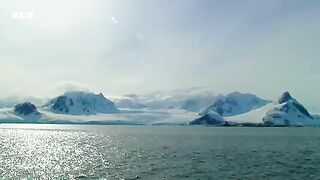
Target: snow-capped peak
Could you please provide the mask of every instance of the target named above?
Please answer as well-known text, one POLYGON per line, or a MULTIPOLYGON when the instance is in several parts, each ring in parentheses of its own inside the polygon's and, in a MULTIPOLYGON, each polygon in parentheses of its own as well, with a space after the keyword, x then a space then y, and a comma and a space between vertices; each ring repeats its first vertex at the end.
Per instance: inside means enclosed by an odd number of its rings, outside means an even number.
MULTIPOLYGON (((228 116, 229 117, 224 116, 224 120, 228 123, 241 124, 245 125, 246 124, 252 125, 253 124, 259 125, 274 126, 316 126, 320 125, 320 120, 319 116, 310 114, 307 109, 294 98, 290 94, 289 92, 285 92, 279 97, 278 101, 273 102, 256 109, 249 110, 248 112, 240 113, 238 115, 228 116)), ((200 113, 201 117, 197 119, 192 122, 193 123, 203 124, 205 122, 213 122, 217 124, 217 116, 212 117, 208 115, 213 111, 207 111, 207 113, 201 114, 200 113)), ((208 110, 216 110, 222 107, 227 107, 222 103, 222 106, 215 105, 214 108, 208 110)), ((220 102, 226 102, 228 105, 228 109, 229 104, 233 105, 236 103, 231 103, 230 104, 228 100, 220 101, 220 102)), ((220 114, 218 110, 217 112, 220 114)))
POLYGON ((277 104, 272 108, 264 115, 262 119, 265 123, 273 125, 302 125, 319 124, 319 122, 314 120, 314 118, 303 105, 299 103, 296 99, 292 98, 292 97, 289 92, 284 92, 280 97, 277 104))
POLYGON ((69 114, 77 115, 86 114, 88 115, 91 114, 106 113, 104 114, 118 113, 119 111, 116 107, 113 102, 104 97, 102 93, 98 94, 90 93, 91 92, 74 91, 70 91, 72 92, 67 92, 62 95, 57 97, 53 99, 48 103, 44 106, 56 113, 69 114))
POLYGON ((313 118, 305 107, 296 100, 297 99, 292 98, 292 97, 288 91, 287 91, 283 93, 280 97, 278 101, 279 104, 283 104, 284 103, 288 104, 292 104, 296 109, 306 116, 312 119, 313 119, 313 118))
POLYGON ((289 92, 287 91, 285 92, 279 97, 278 102, 280 104, 285 103, 283 102, 288 102, 289 100, 293 100, 293 99, 289 92))

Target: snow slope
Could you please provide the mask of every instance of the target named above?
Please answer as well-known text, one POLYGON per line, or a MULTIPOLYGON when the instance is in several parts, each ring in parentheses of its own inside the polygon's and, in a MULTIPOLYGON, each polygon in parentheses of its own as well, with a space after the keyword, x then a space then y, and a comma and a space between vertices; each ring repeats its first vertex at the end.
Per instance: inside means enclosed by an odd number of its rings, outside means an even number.
POLYGON ((290 92, 284 92, 279 98, 276 102, 268 104, 260 108, 253 110, 249 112, 238 115, 225 118, 226 121, 234 122, 239 123, 253 123, 257 124, 262 123, 266 125, 275 126, 316 126, 320 125, 319 115, 311 115, 306 108, 295 99, 291 97, 290 92))
POLYGON ((170 109, 184 109, 188 111, 195 112, 199 112, 203 115, 210 110, 217 112, 223 116, 231 116, 247 112, 253 109, 258 108, 265 105, 271 101, 262 99, 252 94, 236 92, 231 93, 227 94, 219 94, 206 89, 196 88, 191 89, 178 90, 167 92, 158 92, 153 94, 145 95, 140 95, 132 94, 128 95, 118 98, 113 99, 118 108, 143 109, 151 109, 156 110, 163 109, 161 110, 170 109))
POLYGON ((102 114, 80 115, 75 115, 55 113, 50 111, 44 110, 39 110, 39 114, 31 114, 26 116, 17 114, 14 112, 13 108, 7 108, 3 109, 0 109, 0 123, 64 123, 69 123, 92 124, 143 124, 147 125, 156 124, 180 124, 184 125, 197 117, 197 113, 187 112, 189 111, 173 109, 169 111, 155 110, 120 110, 120 112, 115 114, 102 114))
POLYGON ((221 96, 218 98, 216 100, 213 104, 203 109, 200 113, 200 115, 204 115, 208 113, 207 112, 211 111, 215 111, 216 112, 222 116, 227 117, 236 115, 248 112, 254 109, 256 109, 265 105, 271 102, 272 101, 265 100, 260 98, 255 95, 247 93, 234 92, 229 94, 221 96))
POLYGON ((277 104, 272 108, 264 115, 262 119, 266 124, 273 125, 294 126, 307 126, 320 125, 320 121, 316 118, 316 116, 311 115, 306 108, 295 99, 291 97, 290 93, 288 92, 284 92, 280 97, 277 104))
POLYGON ((300 103, 296 99, 292 98, 289 92, 284 92, 279 98, 278 100, 272 103, 269 103, 259 108, 254 108, 254 109, 244 113, 237 114, 238 113, 245 109, 249 109, 253 103, 249 103, 242 108, 239 107, 235 108, 230 105, 238 105, 242 103, 229 103, 233 101, 223 99, 225 100, 219 102, 223 102, 221 106, 215 106, 212 108, 210 108, 206 111, 202 112, 201 117, 194 120, 189 124, 206 124, 216 122, 220 119, 216 115, 213 117, 208 115, 212 114, 212 111, 221 110, 219 114, 224 114, 224 110, 222 113, 221 111, 226 109, 230 109, 226 115, 228 117, 224 117, 224 121, 233 124, 262 124, 268 126, 320 126, 320 115, 311 115, 305 107, 300 103), (231 114, 236 114, 238 115, 229 115, 231 114))
POLYGON ((52 99, 46 105, 37 108, 32 104, 27 102, 15 105, 14 107, 8 108, 0 108, 0 123, 70 123, 93 124, 186 124, 197 117, 197 113, 191 112, 181 109, 164 109, 166 110, 158 109, 118 109, 111 101, 107 99, 101 94, 97 94, 77 91, 78 92, 67 92, 62 95, 52 99))
MULTIPOLYGON (((96 124, 186 124, 219 125, 250 124, 263 124, 269 126, 320 126, 320 115, 311 115, 306 108, 295 99, 287 92, 283 93, 277 101, 273 102, 267 101, 250 94, 234 93, 224 96, 220 96, 211 108, 207 108, 201 112, 200 117, 197 112, 181 108, 181 101, 174 107, 168 109, 162 108, 169 104, 162 105, 158 100, 156 104, 160 105, 159 109, 145 108, 138 108, 134 109, 126 108, 118 108, 109 100, 101 94, 97 94, 85 92, 68 92, 51 100, 44 106, 37 108, 34 104, 27 102, 18 104, 10 108, 0 108, 0 122, 29 123, 73 123, 96 124), (261 105, 268 102, 265 106, 261 105), (217 109, 222 111, 216 112, 217 109), (221 114, 225 115, 224 118, 221 114)), ((132 95, 131 98, 138 98, 132 95)), ((172 103, 173 101, 167 101, 172 103)))
POLYGON ((277 104, 273 103, 268 103, 268 104, 259 108, 252 110, 248 112, 233 116, 225 117, 225 121, 227 121, 239 123, 255 123, 253 124, 263 123, 262 119, 265 114, 272 108, 277 104))

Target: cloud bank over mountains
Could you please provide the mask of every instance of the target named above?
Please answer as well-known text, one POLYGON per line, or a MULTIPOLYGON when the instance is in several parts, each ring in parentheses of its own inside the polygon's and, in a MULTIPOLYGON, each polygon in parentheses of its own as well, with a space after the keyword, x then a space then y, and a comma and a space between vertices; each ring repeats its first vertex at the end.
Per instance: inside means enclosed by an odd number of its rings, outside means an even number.
POLYGON ((234 92, 226 94, 217 93, 201 88, 194 88, 185 90, 181 89, 167 92, 158 92, 154 94, 141 95, 131 94, 116 98, 112 100, 106 97, 101 93, 96 93, 81 91, 70 91, 55 97, 48 100, 43 100, 44 104, 36 105, 28 101, 14 104, 11 102, 0 108, 0 122, 5 123, 66 123, 89 124, 127 124, 162 125, 166 124, 185 125, 206 125, 229 126, 239 125, 262 126, 316 126, 320 125, 320 115, 311 114, 304 106, 291 96, 289 92, 284 92, 277 101, 266 100, 249 93, 234 92))

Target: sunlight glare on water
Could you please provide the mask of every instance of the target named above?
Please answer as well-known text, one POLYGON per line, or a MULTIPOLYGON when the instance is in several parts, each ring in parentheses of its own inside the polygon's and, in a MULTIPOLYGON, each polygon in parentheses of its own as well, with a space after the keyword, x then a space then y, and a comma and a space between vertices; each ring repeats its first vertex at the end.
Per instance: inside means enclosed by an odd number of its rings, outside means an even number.
POLYGON ((39 129, 39 127, 33 128, 33 126, 24 126, 23 128, 11 129, 1 129, 0 138, 1 145, 0 149, 1 155, 1 167, 0 171, 3 178, 13 179, 17 177, 22 178, 42 177, 43 179, 56 178, 71 178, 79 176, 85 176, 81 174, 86 171, 87 175, 93 174, 92 170, 96 169, 95 165, 108 165, 107 158, 111 158, 111 155, 118 154, 117 149, 112 147, 113 142, 110 136, 81 131, 71 130, 72 131, 62 130, 57 130, 39 129), (107 157, 100 151, 98 149, 107 149, 107 157))
POLYGON ((315 179, 320 176, 319 172, 320 156, 320 136, 317 128, 224 128, 152 126, 92 126, 70 125, 9 125, 1 124, 0 129, 0 175, 2 179, 144 179, 148 180, 159 179, 237 179, 315 179))

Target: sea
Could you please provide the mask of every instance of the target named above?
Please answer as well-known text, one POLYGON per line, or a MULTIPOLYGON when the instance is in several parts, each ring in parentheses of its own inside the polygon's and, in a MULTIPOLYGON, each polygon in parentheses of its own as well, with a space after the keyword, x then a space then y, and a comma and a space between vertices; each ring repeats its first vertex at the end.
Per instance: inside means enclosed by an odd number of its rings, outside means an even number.
POLYGON ((78 125, 12 124, 0 124, 0 179, 90 179, 113 180, 133 180, 137 179, 146 180, 197 180, 250 179, 254 180, 265 179, 295 179, 299 180, 320 179, 320 128, 287 127, 213 127, 191 126, 136 126, 114 125, 78 125))

